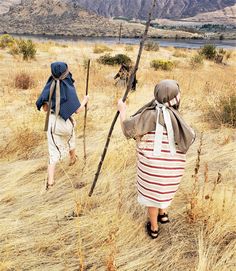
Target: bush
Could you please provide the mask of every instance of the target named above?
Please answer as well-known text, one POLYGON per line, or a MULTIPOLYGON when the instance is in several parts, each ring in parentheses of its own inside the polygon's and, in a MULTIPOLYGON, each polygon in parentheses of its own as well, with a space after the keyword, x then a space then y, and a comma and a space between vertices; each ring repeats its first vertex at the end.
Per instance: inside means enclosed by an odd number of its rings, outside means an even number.
POLYGON ((228 60, 230 57, 231 59, 232 53, 232 51, 227 51, 225 55, 225 59, 228 60))
POLYGON ((33 40, 20 40, 16 42, 18 43, 17 44, 19 48, 20 54, 22 54, 23 58, 23 60, 35 59, 36 51, 36 45, 31 41, 33 40))
POLYGON ((94 50, 93 48, 93 53, 98 54, 106 52, 108 52, 112 51, 112 49, 105 45, 95 45, 94 50))
POLYGON ((34 85, 34 81, 32 77, 33 76, 31 76, 25 72, 22 72, 18 73, 15 77, 14 82, 15 88, 21 89, 25 90, 33 87, 34 85))
POLYGON ((159 43, 154 42, 150 41, 146 43, 145 42, 144 49, 144 50, 149 51, 159 51, 159 43))
POLYGON ((2 49, 11 47, 15 42, 15 39, 11 36, 7 34, 5 34, 1 36, 0 39, 0 48, 2 48, 2 49))
POLYGON ((222 110, 221 114, 222 118, 222 122, 225 124, 228 124, 232 126, 232 127, 236 127, 236 95, 235 95, 228 97, 228 99, 223 99, 221 102, 222 106, 222 110))
POLYGON ((205 46, 201 48, 200 53, 202 55, 207 59, 212 60, 214 60, 216 56, 217 53, 216 46, 212 44, 205 44, 207 45, 203 45, 205 46))
POLYGON ((212 98, 210 103, 209 101, 207 116, 208 120, 212 122, 214 125, 218 125, 225 124, 235 128, 236 126, 236 94, 230 94, 232 95, 224 96, 217 96, 217 94, 214 98, 214 102, 212 98))
POLYGON ((196 68, 202 66, 204 62, 203 57, 202 55, 198 54, 194 55, 190 60, 190 65, 194 68, 196 68))
POLYGON ((185 52, 181 49, 176 49, 173 54, 174 57, 181 57, 186 58, 187 56, 186 52, 185 52))
POLYGON ((131 59, 127 56, 123 54, 118 54, 113 57, 109 54, 107 54, 105 55, 100 57, 98 60, 99 63, 105 65, 120 65, 124 63, 124 64, 129 65, 131 64, 131 59))
POLYGON ((20 53, 20 48, 19 48, 17 43, 14 43, 11 47, 9 51, 10 54, 14 56, 19 55, 20 55, 21 51, 20 53))
POLYGON ((159 60, 153 60, 151 63, 151 67, 155 69, 156 70, 161 69, 167 71, 169 71, 173 69, 174 65, 174 63, 170 61, 166 60, 162 60, 158 59, 159 60))

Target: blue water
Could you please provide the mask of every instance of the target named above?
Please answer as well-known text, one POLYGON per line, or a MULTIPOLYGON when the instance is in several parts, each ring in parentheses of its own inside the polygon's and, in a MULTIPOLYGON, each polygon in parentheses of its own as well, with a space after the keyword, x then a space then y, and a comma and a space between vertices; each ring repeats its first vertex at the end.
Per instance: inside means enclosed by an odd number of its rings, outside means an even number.
MULTIPOLYGON (((205 44, 214 44, 219 48, 232 49, 236 49, 236 40, 205 40, 183 39, 178 40, 174 39, 150 39, 153 41, 158 42, 161 47, 165 47, 186 48, 197 49, 201 47, 205 44)), ((86 37, 64 36, 59 36, 37 35, 12 35, 17 37, 28 38, 35 40, 46 41, 56 41, 60 43, 73 42, 79 42, 79 41, 91 43, 101 43, 114 44, 118 43, 118 38, 96 37, 86 37)), ((137 38, 121 38, 121 44, 138 44, 141 40, 137 38)))

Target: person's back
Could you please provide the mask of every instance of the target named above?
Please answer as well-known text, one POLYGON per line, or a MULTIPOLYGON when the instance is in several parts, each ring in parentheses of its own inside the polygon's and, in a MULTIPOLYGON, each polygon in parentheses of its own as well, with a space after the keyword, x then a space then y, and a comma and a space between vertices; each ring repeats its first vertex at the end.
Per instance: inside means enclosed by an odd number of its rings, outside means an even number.
POLYGON ((44 130, 47 132, 48 148, 49 153, 48 176, 46 183, 46 190, 55 183, 54 179, 55 167, 57 163, 69 154, 70 156, 70 165, 74 164, 77 158, 75 150, 76 145, 75 142, 75 122, 71 116, 75 113, 79 113, 88 101, 88 97, 85 97, 81 104, 77 96, 72 75, 69 71, 66 63, 60 62, 51 63, 51 74, 43 90, 36 103, 38 110, 42 107, 47 113, 44 130))
POLYGON ((158 227, 158 222, 163 224, 169 222, 166 208, 167 209, 171 203, 174 196, 178 189, 182 177, 184 173, 186 158, 186 153, 193 142, 195 138, 195 134, 191 128, 184 122, 178 111, 180 100, 180 91, 178 83, 173 80, 162 80, 155 88, 154 94, 155 98, 150 102, 138 110, 130 119, 125 120, 126 105, 120 100, 118 104, 118 109, 120 113, 121 124, 124 135, 128 138, 134 138, 137 142, 137 179, 138 199, 139 203, 147 207, 150 219, 146 226, 148 234, 153 238, 157 238, 159 232, 158 227))

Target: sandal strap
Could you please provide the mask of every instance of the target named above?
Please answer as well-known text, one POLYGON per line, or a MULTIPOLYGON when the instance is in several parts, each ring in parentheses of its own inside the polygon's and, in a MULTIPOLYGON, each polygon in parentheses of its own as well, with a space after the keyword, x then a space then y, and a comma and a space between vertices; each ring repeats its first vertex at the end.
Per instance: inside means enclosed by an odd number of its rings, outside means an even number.
POLYGON ((158 217, 158 222, 162 223, 163 224, 170 222, 169 218, 167 213, 163 213, 165 214, 159 214, 158 217), (162 220, 165 218, 166 218, 166 220, 162 220))
POLYGON ((154 239, 158 237, 159 233, 159 229, 155 231, 154 232, 151 228, 151 224, 149 221, 146 226, 147 227, 147 231, 150 237, 154 239))
POLYGON ((157 215, 161 218, 168 218, 168 214, 164 213, 165 214, 160 215, 162 214, 157 215))

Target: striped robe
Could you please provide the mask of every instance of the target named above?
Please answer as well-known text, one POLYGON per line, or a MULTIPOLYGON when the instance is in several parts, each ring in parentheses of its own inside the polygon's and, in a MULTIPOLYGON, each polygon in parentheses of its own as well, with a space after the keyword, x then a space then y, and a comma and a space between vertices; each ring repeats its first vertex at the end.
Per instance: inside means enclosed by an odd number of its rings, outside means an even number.
POLYGON ((176 146, 176 154, 173 156, 171 156, 168 142, 169 143, 166 130, 164 129, 162 142, 162 146, 161 155, 157 157, 153 155, 154 142, 155 136, 155 132, 150 132, 143 136, 140 141, 137 142, 137 178, 138 200, 140 204, 151 207, 155 207, 163 209, 167 208, 170 205, 173 198, 178 189, 181 179, 184 173, 185 164, 186 160, 186 155, 178 150, 178 146, 176 146))

